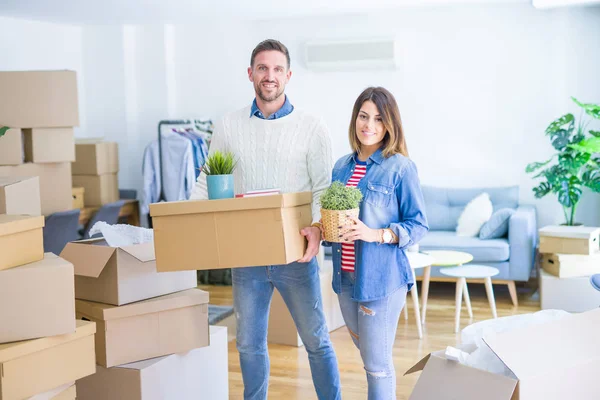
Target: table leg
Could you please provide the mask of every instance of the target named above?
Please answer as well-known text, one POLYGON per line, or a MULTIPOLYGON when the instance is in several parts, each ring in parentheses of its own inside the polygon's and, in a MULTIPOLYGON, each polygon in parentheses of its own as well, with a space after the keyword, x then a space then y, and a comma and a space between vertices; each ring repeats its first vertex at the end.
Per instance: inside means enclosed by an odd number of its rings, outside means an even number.
POLYGON ((456 283, 455 306, 455 333, 458 333, 460 328, 460 318, 462 302, 463 292, 462 294, 463 288, 466 282, 465 278, 458 278, 456 283))
MULTIPOLYGON (((413 301, 413 305, 415 314, 416 323, 417 325, 418 335, 421 340, 422 336, 422 327, 420 311, 419 305, 418 292, 417 286, 416 284, 412 286, 411 292, 411 296, 413 301)), ((406 305, 405 308, 406 310, 406 305)))
POLYGON ((465 279, 463 290, 463 295, 465 303, 467 308, 468 314, 470 318, 473 318, 472 306, 471 305, 470 298, 468 290, 468 286, 465 279))
POLYGON ((408 315, 408 308, 406 303, 405 302, 404 309, 404 319, 407 320, 408 320, 409 316, 408 315))
POLYGON ((485 285, 488 299, 492 312, 493 318, 497 318, 497 312, 495 302, 491 277, 487 277, 486 279, 485 277, 485 285))
POLYGON ((429 288, 431 271, 431 266, 425 267, 423 272, 422 289, 421 297, 422 309, 422 324, 425 324, 426 318, 427 304, 429 288))

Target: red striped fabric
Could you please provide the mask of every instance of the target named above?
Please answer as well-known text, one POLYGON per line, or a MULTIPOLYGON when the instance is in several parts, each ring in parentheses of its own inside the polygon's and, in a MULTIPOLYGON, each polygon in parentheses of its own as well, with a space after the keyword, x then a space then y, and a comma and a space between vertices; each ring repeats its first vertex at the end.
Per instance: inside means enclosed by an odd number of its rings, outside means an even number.
MULTIPOLYGON (((348 243, 342 243, 341 262, 341 267, 343 271, 353 272, 355 269, 356 260, 355 259, 355 251, 354 242, 348 243)), ((353 174, 348 181, 346 186, 352 187, 356 187, 360 181, 366 174, 366 165, 356 165, 353 174)))

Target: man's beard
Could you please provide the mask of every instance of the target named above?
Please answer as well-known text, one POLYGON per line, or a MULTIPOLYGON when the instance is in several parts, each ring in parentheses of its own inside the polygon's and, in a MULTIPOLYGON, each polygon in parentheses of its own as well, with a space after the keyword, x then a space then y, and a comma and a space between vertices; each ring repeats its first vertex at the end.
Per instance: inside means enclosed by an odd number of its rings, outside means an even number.
POLYGON ((272 102, 279 98, 284 92, 284 88, 279 87, 280 90, 278 90, 273 94, 269 96, 268 96, 263 93, 263 89, 261 85, 263 83, 259 83, 256 87, 256 91, 260 99, 265 102, 272 102))

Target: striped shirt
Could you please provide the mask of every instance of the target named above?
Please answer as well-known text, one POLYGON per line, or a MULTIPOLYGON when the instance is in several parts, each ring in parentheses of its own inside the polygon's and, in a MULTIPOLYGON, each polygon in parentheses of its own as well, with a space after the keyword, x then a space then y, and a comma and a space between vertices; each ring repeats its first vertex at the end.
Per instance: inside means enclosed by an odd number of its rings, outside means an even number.
MULTIPOLYGON (((346 243, 342 243, 341 262, 341 268, 343 271, 352 272, 355 270, 355 249, 354 242, 350 242, 346 243)), ((360 181, 365 175, 367 166, 366 162, 357 161, 354 171, 347 183, 346 186, 351 187, 356 187, 360 181)))

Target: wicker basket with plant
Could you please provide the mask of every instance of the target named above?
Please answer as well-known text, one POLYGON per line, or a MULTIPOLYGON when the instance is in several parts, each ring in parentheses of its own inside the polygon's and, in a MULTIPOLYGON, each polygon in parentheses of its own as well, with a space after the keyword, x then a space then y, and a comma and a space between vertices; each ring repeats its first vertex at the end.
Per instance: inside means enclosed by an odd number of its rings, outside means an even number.
POLYGON ((352 225, 354 222, 347 216, 351 216, 358 218, 360 209, 359 206, 363 196, 359 189, 355 187, 346 187, 343 183, 336 181, 324 192, 320 199, 321 207, 321 213, 324 237, 326 241, 339 243, 343 241, 341 238, 349 230, 340 228, 347 225, 352 225))

